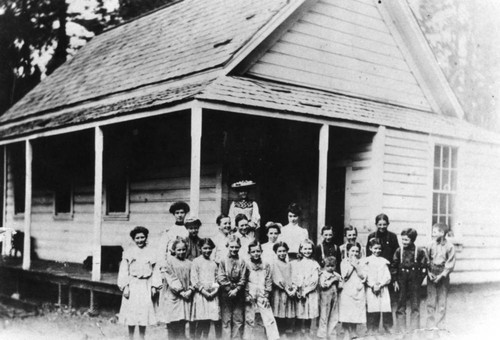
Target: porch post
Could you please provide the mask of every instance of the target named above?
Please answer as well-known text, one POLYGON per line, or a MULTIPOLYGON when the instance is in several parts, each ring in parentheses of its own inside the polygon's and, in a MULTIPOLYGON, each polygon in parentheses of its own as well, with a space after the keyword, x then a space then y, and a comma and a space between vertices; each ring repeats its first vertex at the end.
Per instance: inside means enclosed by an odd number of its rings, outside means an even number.
MULTIPOLYGON (((2 177, 3 185, 3 189, 2 196, 3 194, 2 207, 2 227, 6 228, 6 219, 7 213, 6 215, 7 199, 7 144, 3 148, 3 179, 2 177)), ((2 249, 2 255, 9 255, 11 248, 11 242, 10 233, 6 232, 5 231, 4 242, 2 249)))
POLYGON ((31 225, 32 191, 32 144, 31 140, 26 140, 25 145, 25 198, 24 221, 24 242, 23 259, 22 268, 25 270, 29 270, 31 263, 31 225))
POLYGON ((385 145, 386 133, 386 126, 379 126, 378 130, 373 140, 372 151, 373 149, 372 171, 373 171, 371 180, 373 185, 372 192, 372 212, 368 219, 367 223, 373 223, 372 219, 378 214, 382 213, 383 205, 383 186, 384 164, 385 145))
POLYGON ((199 214, 200 197, 201 153, 202 120, 202 107, 194 106, 191 110, 191 163, 190 186, 190 209, 193 216, 198 216, 199 214))
POLYGON ((325 225, 326 219, 326 209, 327 187, 328 154, 329 136, 329 125, 323 124, 320 129, 319 136, 319 163, 318 186, 318 204, 317 223, 318 235, 320 235, 321 228, 325 225))
POLYGON ((102 199, 103 177, 103 132, 101 127, 95 127, 95 168, 94 191, 94 226, 93 231, 92 254, 93 258, 92 275, 92 281, 99 281, 101 277, 101 240, 102 218, 102 199))

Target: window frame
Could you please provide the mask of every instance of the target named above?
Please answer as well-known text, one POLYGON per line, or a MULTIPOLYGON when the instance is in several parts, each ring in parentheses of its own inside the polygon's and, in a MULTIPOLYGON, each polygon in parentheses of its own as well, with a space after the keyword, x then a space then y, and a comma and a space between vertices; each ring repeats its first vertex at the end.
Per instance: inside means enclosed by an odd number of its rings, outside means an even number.
POLYGON ((431 167, 432 171, 431 184, 431 224, 438 222, 444 217, 446 223, 452 232, 457 221, 457 207, 459 175, 459 153, 460 145, 456 144, 451 141, 440 141, 432 143, 432 162, 431 167), (443 189, 443 170, 449 171, 448 179, 449 189, 443 189), (443 162, 444 150, 449 150, 447 154, 451 157, 448 161, 448 166, 444 169, 443 162), (440 210, 441 210, 440 202, 442 196, 446 197, 446 204, 445 213, 441 214, 440 210), (439 172, 439 188, 435 189, 435 177, 437 169, 439 172), (439 162, 437 165, 436 152, 436 148, 440 148, 439 162), (436 211, 433 209, 437 203, 436 211), (455 171, 455 176, 450 175, 455 171), (437 202, 435 201, 435 197, 437 197, 437 202))
POLYGON ((70 199, 69 205, 70 207, 70 211, 68 212, 57 212, 57 193, 58 191, 54 189, 53 192, 53 219, 56 220, 69 220, 73 219, 74 215, 74 187, 73 183, 69 183, 70 199))
POLYGON ((108 182, 107 181, 103 187, 104 194, 103 197, 104 210, 103 219, 106 221, 128 221, 130 214, 130 180, 128 175, 125 175, 126 179, 125 184, 126 185, 125 192, 125 212, 109 212, 108 182))

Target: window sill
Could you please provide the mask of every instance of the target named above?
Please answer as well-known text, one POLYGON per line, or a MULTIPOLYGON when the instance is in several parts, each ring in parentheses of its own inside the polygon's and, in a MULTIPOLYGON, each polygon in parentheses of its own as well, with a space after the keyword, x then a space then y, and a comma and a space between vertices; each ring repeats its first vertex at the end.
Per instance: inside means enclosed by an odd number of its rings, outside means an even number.
POLYGON ((53 219, 56 220, 73 220, 73 213, 61 213, 53 215, 53 219))
POLYGON ((128 221, 129 219, 129 214, 127 213, 117 213, 115 214, 109 214, 104 216, 103 219, 105 221, 128 221))

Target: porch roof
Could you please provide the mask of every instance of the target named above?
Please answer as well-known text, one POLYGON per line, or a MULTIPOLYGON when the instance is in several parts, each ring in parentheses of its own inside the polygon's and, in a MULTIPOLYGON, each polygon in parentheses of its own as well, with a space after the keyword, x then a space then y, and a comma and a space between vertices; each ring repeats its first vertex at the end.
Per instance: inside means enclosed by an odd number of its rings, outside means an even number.
POLYGON ((324 91, 268 81, 241 77, 222 77, 213 82, 201 93, 195 97, 200 99, 274 110, 299 114, 312 115, 339 120, 359 122, 367 124, 379 125, 436 135, 489 143, 500 144, 500 135, 490 131, 475 126, 461 119, 379 102, 324 91))

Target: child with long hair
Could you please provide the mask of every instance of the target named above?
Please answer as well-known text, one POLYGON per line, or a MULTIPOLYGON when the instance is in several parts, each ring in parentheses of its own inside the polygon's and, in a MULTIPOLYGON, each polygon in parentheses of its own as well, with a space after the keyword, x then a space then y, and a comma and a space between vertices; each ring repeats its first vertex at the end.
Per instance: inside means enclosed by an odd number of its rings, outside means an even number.
POLYGON ((291 281, 292 276, 291 269, 291 265, 288 261, 288 245, 284 242, 278 242, 273 245, 273 250, 276 254, 276 258, 272 265, 272 274, 273 286, 271 296, 271 306, 273 311, 280 335, 282 335, 292 331, 293 321, 296 317, 295 302, 294 298, 297 290, 291 281))
POLYGON ((154 270, 156 263, 157 255, 154 250, 148 245, 147 240, 149 232, 147 228, 138 225, 129 233, 135 244, 123 251, 123 257, 118 276, 118 286, 123 293, 122 301, 119 316, 120 322, 128 326, 129 339, 133 339, 135 330, 135 326, 138 326, 140 339, 144 339, 147 326, 157 324, 152 298, 161 286, 161 279, 154 270))
POLYGON ((341 321, 347 337, 354 338, 357 336, 356 331, 357 324, 366 323, 366 297, 364 284, 366 280, 366 275, 362 263, 359 261, 361 249, 357 244, 347 244, 347 257, 341 263, 341 269, 342 277, 344 281, 343 288, 339 301, 339 321, 341 321))
POLYGON ((317 289, 318 284, 320 267, 318 263, 314 260, 313 255, 314 244, 311 240, 307 239, 301 242, 299 248, 299 254, 300 260, 292 262, 292 283, 297 287, 296 300, 296 329, 304 336, 310 336, 312 320, 319 316, 319 295, 317 289))
POLYGON ((214 261, 210 259, 212 251, 215 246, 213 242, 210 238, 201 239, 198 246, 201 250, 201 255, 193 260, 191 271, 191 284, 195 291, 191 311, 191 321, 194 323, 195 329, 194 335, 197 340, 204 336, 208 337, 211 321, 218 321, 220 318, 220 311, 218 295, 219 285, 216 280, 217 272, 217 265, 214 261))
POLYGON ((160 270, 168 286, 165 294, 160 304, 160 321, 167 323, 168 335, 169 339, 185 339, 185 324, 190 320, 191 314, 191 298, 194 291, 190 284, 190 279, 191 261, 186 259, 187 247, 187 241, 183 238, 178 237, 172 244, 172 256, 165 261, 160 268, 160 270))

